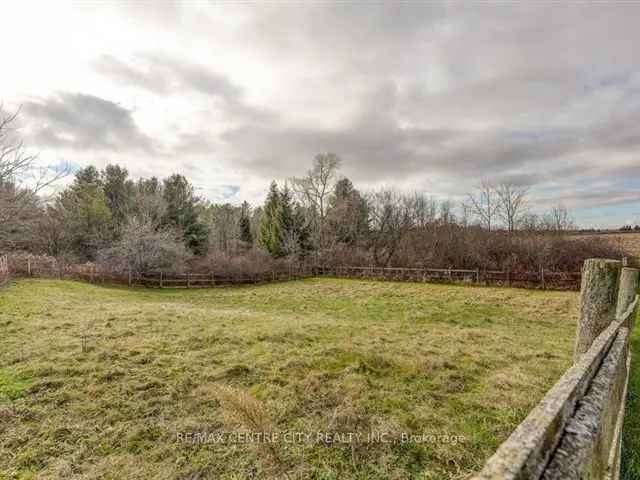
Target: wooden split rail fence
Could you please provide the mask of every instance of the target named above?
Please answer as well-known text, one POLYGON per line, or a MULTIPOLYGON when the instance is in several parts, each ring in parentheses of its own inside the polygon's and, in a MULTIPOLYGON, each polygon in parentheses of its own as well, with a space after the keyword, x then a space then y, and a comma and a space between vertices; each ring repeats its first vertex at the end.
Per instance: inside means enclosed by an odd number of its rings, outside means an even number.
POLYGON ((537 271, 515 272, 504 270, 463 269, 378 267, 332 266, 330 267, 318 267, 315 272, 321 276, 402 281, 423 282, 441 282, 520 287, 530 288, 579 290, 582 272, 554 272, 542 268, 537 271))
POLYGON ((17 259, 10 259, 11 269, 17 276, 60 278, 82 280, 94 283, 108 283, 159 288, 200 288, 227 285, 261 283, 319 276, 346 278, 420 282, 436 282, 538 288, 578 290, 580 286, 581 272, 555 272, 544 269, 532 272, 515 272, 504 270, 383 267, 359 266, 325 266, 291 265, 287 268, 270 271, 221 274, 217 272, 175 274, 164 272, 127 272, 108 270, 93 264, 63 264, 50 257, 28 257, 17 259))
POLYGON ((256 273, 242 272, 223 274, 214 272, 208 273, 189 273, 179 274, 160 271, 152 272, 141 272, 109 270, 90 263, 86 264, 62 264, 49 257, 44 260, 36 257, 11 261, 11 269, 16 276, 64 279, 86 281, 90 283, 127 285, 133 287, 164 288, 206 288, 222 286, 275 282, 306 278, 313 275, 313 269, 293 265, 287 268, 256 273))
POLYGON ((629 337, 634 325, 640 300, 637 295, 640 273, 638 269, 622 267, 621 262, 613 260, 591 259, 584 263, 581 290, 581 310, 575 346, 574 363, 489 460, 474 480, 616 480, 620 478, 621 435, 623 426, 630 369, 629 337))
POLYGON ((167 275, 162 272, 148 274, 133 275, 129 280, 130 286, 141 286, 155 288, 204 288, 228 285, 253 284, 283 281, 305 278, 312 276, 310 271, 306 271, 299 269, 290 269, 286 270, 272 271, 257 273, 241 273, 233 275, 222 275, 214 273, 204 274, 194 273, 190 273, 175 275, 167 275))

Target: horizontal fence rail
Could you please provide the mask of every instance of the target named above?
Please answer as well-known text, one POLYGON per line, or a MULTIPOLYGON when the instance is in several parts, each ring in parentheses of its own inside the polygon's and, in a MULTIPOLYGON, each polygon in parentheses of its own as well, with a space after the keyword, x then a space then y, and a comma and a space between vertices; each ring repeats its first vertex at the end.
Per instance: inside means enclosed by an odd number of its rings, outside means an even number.
POLYGON ((65 264, 49 257, 28 257, 17 259, 10 259, 9 266, 14 275, 20 277, 31 277, 63 279, 85 281, 90 283, 126 285, 131 287, 166 288, 207 288, 234 285, 253 284, 284 281, 305 278, 313 276, 314 270, 308 266, 296 265, 262 272, 202 273, 177 273, 158 271, 145 272, 123 271, 104 268, 99 265, 90 263, 84 264, 65 264))
POLYGON ((497 450, 474 480, 517 480, 619 479, 621 436, 623 424, 630 367, 629 339, 640 301, 637 295, 639 273, 637 269, 621 268, 621 261, 592 259, 585 262, 581 296, 581 314, 576 342, 575 363, 549 391, 543 399, 497 450))
POLYGON ((555 272, 542 268, 537 271, 523 271, 441 268, 418 268, 355 266, 333 266, 329 267, 317 267, 316 271, 319 276, 324 276, 401 281, 461 283, 529 288, 579 290, 581 279, 581 272, 555 272))
POLYGON ((246 272, 224 273, 220 272, 196 273, 191 272, 179 274, 164 272, 134 272, 111 270, 92 263, 84 264, 65 264, 50 257, 33 257, 10 259, 10 270, 17 276, 60 278, 88 281, 92 283, 109 283, 156 288, 201 288, 227 285, 260 283, 318 276, 345 278, 436 283, 455 283, 545 289, 580 290, 581 272, 557 272, 544 269, 532 271, 487 270, 483 269, 385 267, 361 266, 314 266, 303 264, 292 264, 286 268, 259 272, 246 272))

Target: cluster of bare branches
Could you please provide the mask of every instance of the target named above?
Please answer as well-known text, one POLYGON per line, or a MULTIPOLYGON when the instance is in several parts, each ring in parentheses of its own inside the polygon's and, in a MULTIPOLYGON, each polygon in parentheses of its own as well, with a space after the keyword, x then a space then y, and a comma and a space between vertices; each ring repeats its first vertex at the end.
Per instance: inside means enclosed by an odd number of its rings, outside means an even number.
POLYGON ((11 219, 19 219, 21 213, 35 202, 45 189, 66 176, 69 172, 66 168, 54 170, 37 165, 38 155, 29 151, 20 137, 17 124, 19 109, 14 112, 7 112, 0 103, 0 223, 7 223, 11 219))
POLYGON ((473 193, 468 193, 468 202, 463 206, 466 210, 479 219, 480 223, 490 232, 495 227, 498 219, 502 220, 507 230, 511 232, 516 230, 527 211, 527 199, 528 187, 509 182, 505 182, 495 185, 487 180, 483 180, 473 193))
POLYGON ((329 202, 337 176, 341 161, 334 153, 317 154, 314 159, 313 166, 304 177, 295 177, 291 179, 292 188, 301 204, 307 208, 311 215, 314 236, 322 250, 327 244, 326 219, 329 206, 329 202))

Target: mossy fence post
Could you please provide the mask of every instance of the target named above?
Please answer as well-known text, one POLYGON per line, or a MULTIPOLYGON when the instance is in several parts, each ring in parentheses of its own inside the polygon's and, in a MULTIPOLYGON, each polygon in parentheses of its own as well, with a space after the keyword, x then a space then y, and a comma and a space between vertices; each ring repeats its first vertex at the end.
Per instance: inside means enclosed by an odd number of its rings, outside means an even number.
MULTIPOLYGON (((640 279, 640 270, 635 268, 626 267, 621 270, 617 305, 616 312, 616 316, 620 316, 625 313, 628 307, 634 301, 640 279)), ((631 316, 628 327, 632 329, 634 325, 634 317, 631 316)))
POLYGON ((599 334, 607 328, 616 318, 616 309, 618 297, 618 286, 621 270, 621 262, 616 260, 600 259, 587 259, 584 263, 582 271, 581 298, 580 315, 578 323, 574 354, 574 362, 578 361, 581 356, 587 351, 599 334))

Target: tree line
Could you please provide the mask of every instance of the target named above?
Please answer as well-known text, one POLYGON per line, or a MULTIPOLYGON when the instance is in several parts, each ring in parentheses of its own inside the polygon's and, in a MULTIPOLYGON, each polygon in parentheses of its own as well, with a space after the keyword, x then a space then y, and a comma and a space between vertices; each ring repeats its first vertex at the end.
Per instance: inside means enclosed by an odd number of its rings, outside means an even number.
POLYGON ((179 172, 166 178, 132 178, 125 167, 108 164, 102 171, 92 165, 76 170, 70 183, 61 191, 47 198, 41 193, 68 173, 64 170, 35 174, 35 157, 29 155, 11 127, 16 115, 0 116, 0 251, 28 251, 78 261, 98 261, 117 268, 144 271, 157 269, 216 268, 240 263, 255 268, 277 261, 389 266, 420 266, 502 268, 538 268, 575 269, 582 255, 607 254, 606 245, 593 240, 570 240, 561 234, 576 227, 567 209, 560 204, 541 216, 531 212, 527 189, 516 184, 483 182, 459 205, 418 192, 403 192, 389 187, 361 193, 350 179, 340 175, 341 160, 333 153, 317 154, 305 175, 271 183, 263 205, 212 203, 196 194, 194 186, 179 172))

